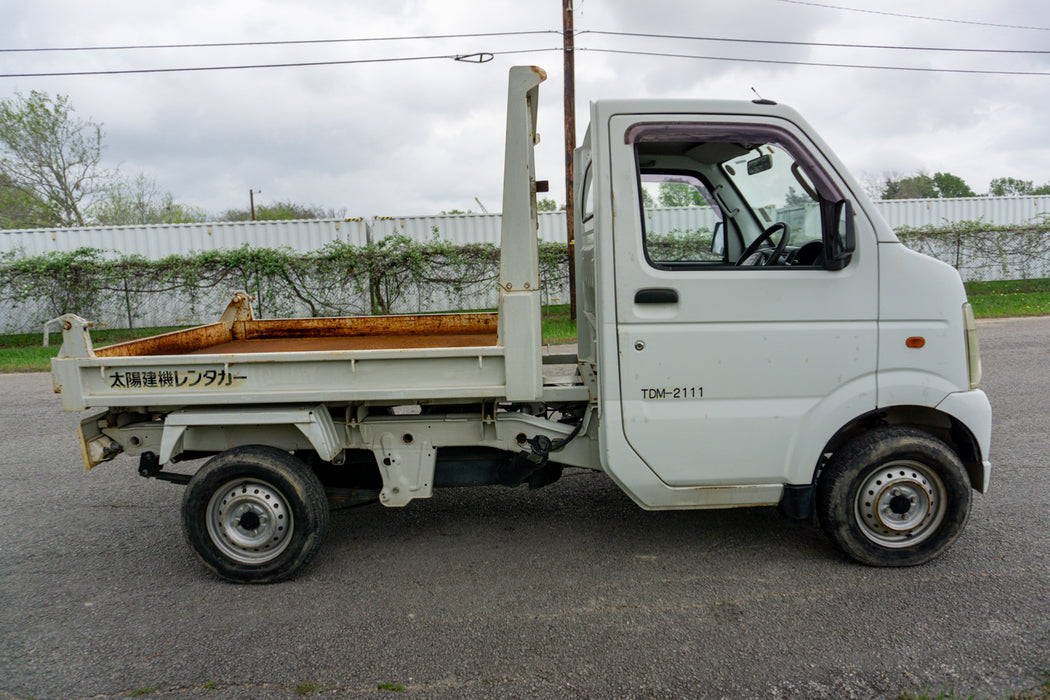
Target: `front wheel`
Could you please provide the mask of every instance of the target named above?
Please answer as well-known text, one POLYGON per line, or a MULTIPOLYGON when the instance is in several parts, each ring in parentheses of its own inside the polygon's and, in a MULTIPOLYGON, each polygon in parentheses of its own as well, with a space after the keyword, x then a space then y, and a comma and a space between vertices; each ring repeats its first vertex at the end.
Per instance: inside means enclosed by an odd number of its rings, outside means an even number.
POLYGON ((188 543, 204 564, 222 578, 241 583, 271 583, 289 577, 309 562, 320 547, 329 524, 329 510, 324 488, 310 468, 287 452, 266 446, 246 446, 229 450, 210 459, 189 482, 182 503, 183 526, 188 543))
POLYGON ((958 538, 968 519, 972 498, 972 491, 967 472, 958 457, 945 443, 919 430, 902 427, 880 427, 851 441, 834 453, 818 482, 817 497, 818 516, 824 533, 850 556, 861 563, 877 566, 908 566, 922 564, 938 556, 958 538))

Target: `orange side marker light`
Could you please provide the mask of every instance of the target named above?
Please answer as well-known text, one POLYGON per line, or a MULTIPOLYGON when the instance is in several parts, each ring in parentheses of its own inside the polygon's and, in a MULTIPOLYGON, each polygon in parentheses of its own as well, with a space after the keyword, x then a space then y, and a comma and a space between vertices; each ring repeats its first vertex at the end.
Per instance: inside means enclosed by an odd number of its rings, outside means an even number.
POLYGON ((918 349, 924 347, 926 342, 924 337, 913 336, 906 339, 906 346, 910 348, 918 349))

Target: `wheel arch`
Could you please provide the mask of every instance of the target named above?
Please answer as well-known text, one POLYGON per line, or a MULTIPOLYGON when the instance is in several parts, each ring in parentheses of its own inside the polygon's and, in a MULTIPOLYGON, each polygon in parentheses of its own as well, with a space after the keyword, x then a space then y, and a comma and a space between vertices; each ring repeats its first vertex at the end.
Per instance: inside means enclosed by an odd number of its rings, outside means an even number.
POLYGON ((813 484, 815 485, 831 454, 854 438, 876 427, 883 426, 911 427, 922 431, 944 442, 960 459, 966 470, 973 488, 983 493, 987 488, 987 473, 984 466, 981 447, 974 433, 958 418, 932 407, 912 405, 901 405, 880 408, 858 416, 839 429, 825 445, 814 471, 813 484))
POLYGON ((194 442, 208 441, 203 437, 211 428, 215 440, 202 451, 217 453, 235 446, 268 445, 276 449, 292 451, 310 446, 325 461, 330 461, 343 450, 340 437, 327 407, 323 404, 308 406, 271 406, 215 407, 176 410, 165 417, 158 457, 160 464, 165 464, 185 451, 199 451, 201 446, 193 446, 194 442))

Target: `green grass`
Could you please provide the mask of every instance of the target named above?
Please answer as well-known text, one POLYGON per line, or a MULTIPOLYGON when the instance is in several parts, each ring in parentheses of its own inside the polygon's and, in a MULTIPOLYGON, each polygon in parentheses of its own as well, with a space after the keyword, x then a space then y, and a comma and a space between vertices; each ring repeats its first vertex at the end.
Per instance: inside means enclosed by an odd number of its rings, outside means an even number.
MULTIPOLYGON (((17 372, 50 371, 50 359, 57 355, 62 343, 61 333, 50 333, 50 346, 42 347, 42 333, 24 334, 0 335, 0 372, 6 373, 17 372)), ((110 329, 100 328, 92 329, 91 334, 93 345, 100 347, 177 330, 180 327, 157 327, 137 329, 110 329)))
POLYGON ((965 284, 968 294, 991 294, 1032 293, 1050 292, 1050 279, 1026 279, 1024 280, 1006 280, 986 282, 970 282, 965 284))
MULTIPOLYGON (((990 282, 973 282, 966 285, 970 301, 978 318, 1042 315, 1050 314, 1050 279, 1010 280, 990 282)), ((50 348, 41 347, 42 338, 41 334, 24 334, 0 335, 0 373, 18 372, 49 371, 51 358, 56 355, 61 344, 61 334, 52 333, 50 348)), ((569 305, 543 306, 543 343, 548 344, 570 344, 576 341, 576 322, 569 318, 569 305)), ((176 330, 177 326, 128 330, 96 328, 91 333, 94 344, 99 347, 176 330)))
POLYGON ((1029 690, 1010 696, 1009 700, 1050 700, 1050 672, 1044 674, 1044 679, 1041 685, 1029 690))
POLYGON ((899 696, 896 700, 973 700, 975 696, 957 696, 953 690, 943 690, 935 694, 925 691, 921 691, 918 693, 905 693, 899 696))
POLYGON ((991 282, 972 282, 965 285, 976 316, 981 318, 1041 315, 1050 314, 1050 279, 1033 279, 1031 280, 1007 280, 991 282))
POLYGON ((553 305, 543 308, 542 324, 543 328, 543 343, 548 344, 571 344, 576 342, 576 322, 570 318, 570 305, 553 305))
MULTIPOLYGON (((977 697, 972 695, 966 696, 958 696, 953 689, 943 689, 935 694, 925 690, 915 693, 904 693, 898 696, 895 700, 970 700, 977 697)), ((1046 674, 1042 683, 1037 687, 1007 696, 1005 700, 1050 700, 1050 674, 1046 674)))
POLYGON ((397 683, 386 682, 382 682, 377 684, 377 689, 395 692, 399 692, 405 690, 405 686, 397 683))
POLYGON ((969 296, 977 318, 1027 316, 1050 314, 1050 292, 1044 293, 996 294, 969 296))

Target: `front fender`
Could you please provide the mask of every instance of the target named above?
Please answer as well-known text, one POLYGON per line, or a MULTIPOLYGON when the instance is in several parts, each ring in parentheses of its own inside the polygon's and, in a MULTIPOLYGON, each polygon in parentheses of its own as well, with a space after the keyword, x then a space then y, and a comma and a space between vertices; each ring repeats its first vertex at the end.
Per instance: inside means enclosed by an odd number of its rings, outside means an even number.
POLYGON ((982 493, 986 493, 989 486, 991 467, 989 456, 991 433, 991 405, 986 395, 982 390, 977 389, 968 391, 951 393, 937 405, 937 409, 951 416, 967 428, 975 439, 979 448, 980 467, 979 478, 974 478, 974 474, 971 470, 971 480, 973 488, 982 493))
POLYGON ((800 485, 812 483, 824 449, 835 435, 845 426, 858 417, 872 412, 876 407, 876 376, 872 373, 857 378, 840 386, 814 406, 805 416, 801 422, 786 456, 785 473, 786 483, 800 485))

